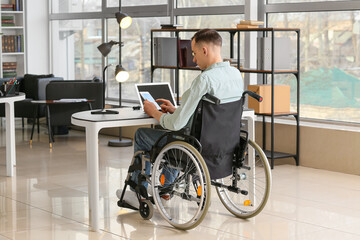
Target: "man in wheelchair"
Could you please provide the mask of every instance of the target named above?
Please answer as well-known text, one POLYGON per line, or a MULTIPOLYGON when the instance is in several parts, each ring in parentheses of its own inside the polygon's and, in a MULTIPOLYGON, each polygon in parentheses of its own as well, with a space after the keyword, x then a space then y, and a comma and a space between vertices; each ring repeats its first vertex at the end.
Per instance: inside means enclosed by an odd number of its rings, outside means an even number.
MULTIPOLYGON (((260 208, 247 210, 236 206, 231 198, 233 193, 240 196, 244 206, 248 207, 255 203, 252 193, 255 185, 255 165, 248 160, 242 161, 234 167, 234 160, 247 157, 237 157, 240 139, 240 123, 244 98, 244 85, 242 77, 238 69, 223 61, 221 55, 222 39, 217 31, 210 29, 202 29, 195 33, 191 43, 193 60, 203 71, 193 81, 190 88, 182 95, 181 105, 176 108, 167 99, 157 99, 162 111, 158 111, 152 102, 144 101, 144 112, 158 120, 163 129, 141 128, 135 133, 134 156, 125 181, 125 188, 117 190, 116 194, 119 199, 118 205, 140 211, 141 216, 145 219, 150 219, 152 215, 152 204, 155 203, 162 216, 172 225, 181 229, 189 229, 194 227, 202 221, 209 206, 210 196, 210 185, 215 185, 221 200, 228 210, 238 217, 247 217, 256 215, 263 207, 268 197, 269 181, 269 169, 266 170, 265 191, 264 197, 260 202, 260 208), (239 186, 237 182, 250 179, 245 186, 239 186), (181 132, 174 134, 168 132, 182 130, 190 129, 188 133, 181 132), (147 188, 150 182, 152 192, 147 188), (125 191, 128 184, 131 191, 125 191), (240 172, 240 168, 250 173, 240 172), (201 127, 197 126, 200 121, 201 127)), ((261 157, 261 164, 265 163, 265 156, 255 143, 250 140, 250 144, 261 157)), ((247 137, 245 141, 247 147, 247 137)))
MULTIPOLYGON (((163 99, 158 99, 155 101, 163 103, 160 105, 162 112, 158 111, 154 105, 148 101, 144 101, 144 111, 150 116, 158 120, 162 128, 174 131, 180 130, 186 126, 190 127, 192 122, 192 117, 198 104, 204 95, 208 93, 220 99, 221 103, 232 102, 240 99, 244 89, 243 79, 238 69, 230 66, 229 62, 223 62, 221 55, 222 39, 219 33, 211 29, 202 29, 196 33, 192 38, 192 50, 193 60, 203 72, 193 80, 191 86, 182 96, 181 104, 177 109, 172 105, 170 101, 163 99)), ((147 128, 141 128, 135 133, 134 153, 141 150, 147 152, 151 150, 157 140, 165 133, 163 130, 147 128)), ((137 174, 141 171, 137 170, 132 175, 132 180, 137 182, 137 174)), ((146 161, 146 172, 150 173, 150 163, 146 161)), ((118 190, 117 195, 120 199, 122 192, 118 190)), ((165 145, 165 139, 158 144, 165 145)), ((170 173, 168 178, 172 177, 170 173)), ((148 185, 145 182, 145 187, 148 185)))

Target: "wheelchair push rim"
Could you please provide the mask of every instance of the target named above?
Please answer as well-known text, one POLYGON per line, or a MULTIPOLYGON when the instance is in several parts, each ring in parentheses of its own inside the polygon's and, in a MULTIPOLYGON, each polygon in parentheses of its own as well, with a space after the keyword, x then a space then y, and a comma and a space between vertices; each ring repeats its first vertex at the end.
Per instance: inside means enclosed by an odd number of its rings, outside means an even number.
POLYGON ((158 210, 168 223, 176 228, 184 230, 192 229, 201 223, 206 214, 210 204, 211 192, 210 178, 206 164, 201 155, 193 146, 185 142, 176 141, 170 143, 163 148, 157 157, 153 165, 152 182, 153 197, 158 210), (166 177, 164 173, 168 173, 166 177))

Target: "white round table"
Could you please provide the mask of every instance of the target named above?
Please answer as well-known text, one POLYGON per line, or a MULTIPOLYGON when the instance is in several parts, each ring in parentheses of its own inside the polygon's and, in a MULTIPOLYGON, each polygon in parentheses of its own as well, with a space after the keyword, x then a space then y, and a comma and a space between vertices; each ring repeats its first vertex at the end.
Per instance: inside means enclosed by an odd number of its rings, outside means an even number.
POLYGON ((5 107, 6 129, 6 172, 7 176, 13 176, 14 172, 13 168, 16 163, 15 139, 15 125, 14 106, 14 102, 24 100, 25 98, 25 93, 19 93, 19 95, 0 97, 0 103, 5 103, 5 107))

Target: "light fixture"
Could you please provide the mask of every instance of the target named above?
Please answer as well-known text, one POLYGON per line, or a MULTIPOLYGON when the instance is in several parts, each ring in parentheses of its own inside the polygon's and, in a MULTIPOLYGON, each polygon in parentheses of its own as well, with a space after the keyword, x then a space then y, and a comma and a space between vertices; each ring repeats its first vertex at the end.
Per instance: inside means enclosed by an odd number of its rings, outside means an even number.
MULTIPOLYGON (((105 77, 106 69, 111 66, 113 66, 113 64, 108 64, 110 65, 105 66, 103 70, 103 80, 102 78, 103 86, 103 102, 102 109, 100 110, 92 111, 91 114, 117 114, 120 112, 113 110, 105 109, 105 86, 106 88, 105 81, 105 77)), ((115 70, 115 77, 117 77, 116 72, 115 70)))
POLYGON ((118 23, 120 27, 120 28, 124 29, 128 28, 131 24, 132 22, 132 18, 127 14, 120 11, 118 12, 116 12, 115 15, 118 23))
POLYGON ((111 41, 107 43, 103 43, 97 47, 98 49, 105 58, 111 51, 111 48, 115 45, 120 45, 121 48, 123 46, 123 42, 122 42, 111 41))
POLYGON ((117 82, 121 83, 127 81, 128 77, 129 79, 129 74, 121 65, 117 65, 116 67, 115 74, 116 77, 115 78, 117 82))
MULTIPOLYGON (((119 53, 119 65, 116 66, 115 74, 116 76, 116 81, 119 82, 119 105, 120 109, 122 107, 121 88, 122 83, 126 81, 129 77, 129 73, 123 68, 121 63, 122 53, 121 48, 120 46, 119 53)), ((120 29, 119 30, 119 40, 121 43, 121 29, 125 29, 129 27, 130 26, 132 22, 132 18, 125 13, 124 14, 121 10, 121 0, 119 0, 119 11, 115 13, 115 16, 119 25, 120 29)), ((132 140, 130 139, 122 138, 122 129, 123 128, 119 127, 119 138, 114 140, 109 140, 108 142, 108 146, 117 147, 122 147, 131 146, 132 144, 132 140)))

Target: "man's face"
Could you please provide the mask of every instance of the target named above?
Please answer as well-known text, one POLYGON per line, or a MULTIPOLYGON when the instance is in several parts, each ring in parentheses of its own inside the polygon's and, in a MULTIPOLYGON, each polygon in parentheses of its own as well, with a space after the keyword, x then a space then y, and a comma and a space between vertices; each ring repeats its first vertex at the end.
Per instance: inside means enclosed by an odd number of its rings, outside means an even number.
POLYGON ((204 50, 201 43, 196 44, 194 38, 191 43, 193 59, 193 62, 197 64, 201 70, 207 69, 206 68, 206 57, 204 51, 204 50))

